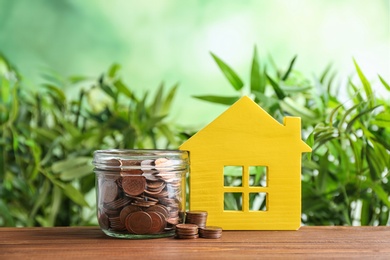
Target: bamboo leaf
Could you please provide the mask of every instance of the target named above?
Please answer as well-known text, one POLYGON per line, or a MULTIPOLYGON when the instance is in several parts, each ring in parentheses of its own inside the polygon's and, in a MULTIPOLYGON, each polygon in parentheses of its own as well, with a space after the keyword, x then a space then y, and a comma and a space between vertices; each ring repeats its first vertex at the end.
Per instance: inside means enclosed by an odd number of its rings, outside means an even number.
POLYGON ((371 187, 374 191, 376 194, 384 204, 388 207, 390 207, 390 197, 389 193, 386 192, 381 185, 372 184, 371 187))
POLYGON ((318 118, 316 113, 309 109, 299 104, 289 97, 285 97, 281 102, 281 106, 284 110, 288 112, 292 115, 299 116, 306 119, 307 120, 314 120, 317 118, 318 118))
POLYGON ((39 189, 37 198, 35 199, 33 208, 32 208, 30 217, 33 218, 35 218, 35 216, 39 208, 43 205, 47 198, 47 196, 49 192, 50 186, 50 182, 46 179, 43 184, 41 188, 39 189))
POLYGON ((251 83, 250 88, 251 86, 251 91, 258 91, 256 92, 264 93, 265 90, 265 86, 266 85, 262 84, 260 72, 260 68, 258 60, 257 48, 255 46, 254 50, 252 62, 251 71, 251 83))
POLYGON ((99 85, 102 90, 109 96, 113 98, 115 101, 117 98, 117 92, 114 92, 112 88, 108 85, 107 85, 104 83, 103 83, 99 85))
POLYGON ((88 78, 84 76, 72 76, 67 79, 71 82, 69 83, 76 84, 87 80, 88 78))
POLYGON ((135 98, 134 97, 132 93, 129 89, 122 81, 122 80, 119 79, 115 81, 113 85, 115 86, 118 91, 118 92, 123 94, 127 97, 131 99, 135 98))
POLYGON ((53 85, 47 84, 42 85, 48 90, 51 95, 52 93, 54 98, 55 96, 55 100, 61 103, 61 104, 65 102, 66 100, 66 96, 63 90, 53 85))
POLYGON ((353 127, 354 123, 358 120, 363 116, 366 114, 370 113, 377 108, 381 106, 382 105, 376 105, 378 106, 374 106, 360 113, 350 120, 346 128, 346 132, 350 132, 352 127, 353 127))
POLYGON ((365 226, 369 224, 369 220, 370 218, 369 214, 370 210, 370 201, 368 199, 364 199, 362 202, 361 214, 360 219, 360 225, 365 226))
POLYGON ((60 172, 60 179, 64 181, 68 181, 73 180, 79 178, 81 178, 85 176, 93 173, 93 168, 91 164, 89 163, 90 164, 86 164, 76 165, 66 170, 60 172))
POLYGON ((56 162, 52 164, 51 168, 54 173, 60 173, 65 171, 76 167, 80 165, 83 165, 88 164, 91 162, 91 158, 89 157, 83 157, 79 156, 81 157, 71 158, 71 157, 61 161, 56 162))
POLYGON ((0 201, 0 216, 4 222, 2 226, 15 226, 15 222, 12 214, 9 209, 9 204, 8 206, 6 202, 3 201, 7 199, 5 198, 1 198, 0 201))
POLYGON ((285 86, 281 85, 280 87, 282 91, 284 91, 286 93, 299 93, 310 90, 313 87, 309 86, 285 86))
POLYGON ((390 91, 390 85, 379 75, 378 75, 380 79, 380 80, 387 90, 390 91))
POLYGON ((291 60, 288 68, 286 72, 282 78, 282 81, 286 81, 291 72, 295 62, 297 58, 297 55, 295 55, 292 60, 291 60))
POLYGON ((368 101, 371 107, 374 105, 374 101, 373 98, 374 98, 372 90, 371 85, 363 73, 355 60, 353 60, 356 70, 361 81, 363 85, 366 95, 368 101))
POLYGON ((237 101, 240 97, 239 96, 229 97, 215 96, 209 95, 205 95, 207 96, 192 96, 195 98, 206 101, 214 103, 222 104, 227 105, 231 105, 237 101))
POLYGON ((61 187, 63 190, 66 196, 72 200, 72 201, 81 206, 88 207, 90 206, 84 198, 83 194, 73 186, 71 184, 67 184, 61 187))
POLYGON ((112 78, 116 75, 117 71, 122 67, 118 64, 117 63, 113 64, 109 69, 108 71, 108 75, 111 79, 112 78))
POLYGON ((55 221, 60 210, 61 206, 62 194, 61 189, 57 186, 54 185, 53 187, 52 198, 52 202, 50 208, 51 209, 49 214, 48 221, 50 226, 55 226, 55 221))
POLYGON ((172 102, 177 90, 178 86, 178 84, 175 84, 170 90, 168 94, 165 98, 162 106, 161 113, 162 115, 168 114, 169 111, 171 107, 172 102))
POLYGON ((320 80, 319 80, 321 84, 324 84, 325 79, 329 72, 332 66, 330 63, 328 66, 327 64, 327 66, 323 72, 320 77, 320 80))
POLYGON ((215 55, 216 54, 211 53, 212 56, 221 70, 224 74, 225 76, 234 88, 236 90, 240 90, 244 85, 242 81, 238 75, 223 61, 215 55))
POLYGON ((266 76, 268 80, 273 88, 279 100, 283 100, 286 96, 281 88, 278 83, 275 82, 267 73, 266 76))

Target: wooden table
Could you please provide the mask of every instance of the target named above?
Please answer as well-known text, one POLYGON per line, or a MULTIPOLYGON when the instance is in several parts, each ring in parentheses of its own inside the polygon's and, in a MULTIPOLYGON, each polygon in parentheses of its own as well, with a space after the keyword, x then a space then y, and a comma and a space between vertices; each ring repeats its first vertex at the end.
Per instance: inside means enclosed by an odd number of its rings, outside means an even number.
POLYGON ((297 231, 224 231, 221 239, 201 239, 181 240, 173 238, 164 238, 144 240, 132 240, 109 238, 96 227, 66 227, 44 228, 0 228, 0 259, 100 259, 104 258, 111 259, 127 258, 132 259, 247 259, 272 258, 289 259, 293 258, 302 259, 307 258, 311 259, 326 258, 357 258, 390 259, 390 227, 332 227, 302 227, 297 231))

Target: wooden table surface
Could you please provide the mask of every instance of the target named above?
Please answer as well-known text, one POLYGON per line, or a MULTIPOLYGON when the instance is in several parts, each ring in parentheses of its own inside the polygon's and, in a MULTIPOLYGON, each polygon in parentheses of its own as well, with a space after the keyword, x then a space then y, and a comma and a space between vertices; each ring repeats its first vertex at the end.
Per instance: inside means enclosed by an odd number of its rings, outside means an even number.
POLYGON ((0 228, 0 259, 100 259, 104 258, 111 259, 242 259, 276 258, 287 259, 349 258, 357 258, 390 259, 390 227, 302 227, 297 231, 224 231, 221 239, 204 239, 204 238, 181 240, 173 238, 164 238, 144 240, 131 240, 111 238, 107 236, 97 227, 65 227, 43 228, 0 228))

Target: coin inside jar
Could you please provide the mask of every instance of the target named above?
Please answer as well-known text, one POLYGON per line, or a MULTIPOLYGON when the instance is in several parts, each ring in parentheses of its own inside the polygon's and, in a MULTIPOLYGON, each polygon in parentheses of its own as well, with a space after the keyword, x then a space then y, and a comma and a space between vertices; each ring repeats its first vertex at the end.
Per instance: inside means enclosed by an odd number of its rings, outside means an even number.
POLYGON ((147 234, 149 233, 152 226, 152 220, 151 216, 147 213, 142 211, 138 211, 138 212, 131 213, 126 219, 126 223, 125 224, 128 231, 133 233, 136 234, 147 234))
POLYGON ((122 187, 125 193, 132 196, 136 196, 142 194, 144 191, 146 187, 146 181, 145 177, 141 176, 124 176, 122 182, 122 187))
POLYGON ((148 212, 148 213, 152 220, 152 225, 149 231, 149 233, 154 234, 159 233, 163 231, 166 225, 166 223, 162 216, 159 213, 155 212, 148 212))
POLYGON ((102 185, 101 190, 102 195, 103 193, 103 202, 106 203, 114 201, 118 194, 118 189, 117 184, 113 181, 109 180, 105 180, 102 185))

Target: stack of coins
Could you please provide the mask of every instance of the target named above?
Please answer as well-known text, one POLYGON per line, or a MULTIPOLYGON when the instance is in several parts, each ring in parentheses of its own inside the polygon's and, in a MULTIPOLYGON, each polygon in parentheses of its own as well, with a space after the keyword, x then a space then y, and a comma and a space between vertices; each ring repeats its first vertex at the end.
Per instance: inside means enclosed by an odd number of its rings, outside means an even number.
POLYGON ((187 211, 186 214, 185 223, 190 224, 194 224, 201 228, 206 226, 207 219, 207 215, 208 215, 207 211, 187 211))
POLYGON ((199 228, 199 236, 203 238, 217 239, 221 237, 222 235, 222 229, 221 227, 213 226, 205 226, 207 227, 199 228))
POLYGON ((198 232, 198 226, 194 224, 177 224, 176 227, 176 238, 183 239, 194 239, 199 237, 198 232))

